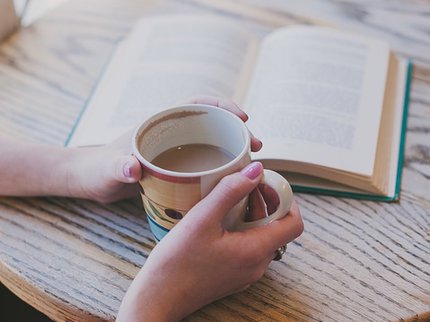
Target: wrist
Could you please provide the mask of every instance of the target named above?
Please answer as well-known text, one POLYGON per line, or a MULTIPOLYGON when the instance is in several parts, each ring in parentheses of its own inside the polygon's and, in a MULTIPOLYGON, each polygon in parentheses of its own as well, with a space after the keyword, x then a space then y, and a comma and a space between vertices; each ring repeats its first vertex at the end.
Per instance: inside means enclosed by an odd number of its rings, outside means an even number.
POLYGON ((78 148, 69 148, 48 146, 44 146, 39 149, 39 156, 35 157, 41 159, 36 162, 37 169, 32 170, 35 174, 30 181, 32 182, 33 190, 32 195, 54 196, 69 197, 78 197, 81 195, 80 190, 80 181, 78 156, 80 152, 78 148))
POLYGON ((50 146, 40 152, 42 161, 38 162, 39 166, 37 170, 38 177, 34 178, 34 185, 40 184, 40 188, 35 188, 34 195, 55 196, 64 196, 66 197, 71 196, 68 185, 67 186, 69 171, 69 167, 71 152, 69 149, 62 147, 50 147, 50 146))
POLYGON ((92 199, 97 200, 96 196, 93 196, 91 192, 91 184, 93 184, 93 179, 97 174, 93 171, 97 171, 103 166, 100 164, 94 169, 89 162, 94 155, 94 150, 89 148, 67 148, 65 160, 59 170, 61 176, 64 180, 64 192, 63 196, 75 198, 92 199))
POLYGON ((68 152, 66 148, 41 144, 32 144, 20 141, 10 140, 4 140, 5 142, 0 141, 2 145, 3 152, 0 156, 0 175, 2 179, 0 182, 0 195, 9 196, 42 196, 53 195, 58 196, 67 194, 67 190, 64 184, 66 177, 65 165, 68 158, 68 152))
POLYGON ((129 289, 121 304, 116 321, 117 322, 129 322, 127 321, 142 322, 148 321, 155 322, 170 322, 179 321, 179 319, 175 319, 168 314, 167 313, 168 310, 167 305, 171 305, 170 302, 164 302, 161 304, 154 296, 150 295, 155 293, 146 288, 140 292, 134 292, 129 289))
POLYGON ((121 304, 116 321, 119 322, 127 321, 144 322, 148 321, 155 322, 171 322, 180 321, 193 311, 188 312, 188 302, 185 296, 181 296, 177 289, 181 288, 179 284, 169 288, 170 282, 158 277, 164 274, 158 271, 159 275, 151 274, 147 271, 145 272, 145 265, 130 286, 121 304))

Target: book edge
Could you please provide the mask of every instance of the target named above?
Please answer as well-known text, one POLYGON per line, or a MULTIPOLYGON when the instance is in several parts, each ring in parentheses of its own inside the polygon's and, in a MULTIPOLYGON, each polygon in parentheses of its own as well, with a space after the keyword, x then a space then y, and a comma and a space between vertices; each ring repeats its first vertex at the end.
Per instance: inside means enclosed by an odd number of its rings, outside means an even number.
POLYGON ((117 51, 123 39, 120 39, 115 42, 114 47, 109 56, 101 71, 96 79, 88 97, 85 102, 84 106, 81 108, 79 113, 64 143, 64 147, 68 147, 75 133, 76 129, 89 105, 93 98, 97 89, 105 75, 108 69, 108 68, 112 61, 113 57, 117 51))
POLYGON ((385 201, 387 202, 396 201, 396 195, 392 196, 386 196, 373 194, 342 191, 331 189, 327 189, 303 186, 291 184, 292 189, 294 193, 306 193, 318 195, 323 195, 327 196, 340 197, 355 199, 358 199, 374 201, 385 201))
POLYGON ((401 183, 403 168, 404 160, 405 146, 407 127, 407 123, 409 108, 410 94, 410 90, 412 79, 412 62, 409 58, 407 61, 407 71, 405 91, 403 112, 401 133, 399 151, 399 155, 397 169, 396 185, 395 192, 394 196, 395 200, 398 200, 400 196, 401 183))

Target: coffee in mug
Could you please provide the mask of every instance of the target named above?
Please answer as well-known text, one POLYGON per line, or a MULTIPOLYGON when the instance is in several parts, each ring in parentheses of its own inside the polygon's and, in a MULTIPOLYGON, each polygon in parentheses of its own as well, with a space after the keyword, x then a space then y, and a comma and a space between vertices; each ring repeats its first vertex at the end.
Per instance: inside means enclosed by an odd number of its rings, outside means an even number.
MULTIPOLYGON (((161 240, 186 214, 192 207, 208 194, 223 177, 241 170, 251 162, 250 134, 242 120, 231 112, 217 107, 199 104, 191 104, 168 109, 155 115, 138 126, 133 137, 133 152, 143 167, 143 176, 140 181, 142 201, 152 233, 157 241, 161 240)), ((265 218, 250 222, 245 221, 247 198, 239 202, 227 215, 223 223, 228 230, 242 230, 255 227, 269 223, 287 214, 292 202, 292 190, 287 181, 278 173, 265 169, 261 183, 269 186, 277 192, 280 201, 277 210, 265 218)))
POLYGON ((234 155, 222 147, 206 144, 187 144, 171 148, 163 152, 154 158, 151 163, 161 168, 168 170, 180 172, 199 172, 217 168, 226 164, 234 159, 234 155))

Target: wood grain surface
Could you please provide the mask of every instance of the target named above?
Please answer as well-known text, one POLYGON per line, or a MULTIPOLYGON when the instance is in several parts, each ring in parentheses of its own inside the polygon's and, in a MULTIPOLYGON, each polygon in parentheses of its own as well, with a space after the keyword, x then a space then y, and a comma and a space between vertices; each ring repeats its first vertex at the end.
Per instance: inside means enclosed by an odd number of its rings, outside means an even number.
MULTIPOLYGON (((162 14, 166 12, 212 12, 258 23, 263 31, 294 22, 324 21, 340 28, 386 39, 399 56, 411 58, 414 65, 401 195, 399 203, 383 203, 300 194, 295 194, 305 221, 305 232, 298 240, 290 244, 282 261, 272 263, 264 278, 245 291, 214 303, 189 316, 189 321, 430 321, 430 2, 423 0, 396 1, 310 0, 291 1, 267 0, 210 1, 205 0, 167 1, 72 0, 30 26, 21 30, 0 46, 0 131, 24 140, 63 144, 119 39, 127 34, 135 21, 144 14, 162 14)), ((85 321, 114 320, 122 298, 129 284, 155 245, 139 201, 135 200, 103 205, 88 201, 62 198, 1 198, 0 203, 0 281, 20 297, 54 320, 85 321)))

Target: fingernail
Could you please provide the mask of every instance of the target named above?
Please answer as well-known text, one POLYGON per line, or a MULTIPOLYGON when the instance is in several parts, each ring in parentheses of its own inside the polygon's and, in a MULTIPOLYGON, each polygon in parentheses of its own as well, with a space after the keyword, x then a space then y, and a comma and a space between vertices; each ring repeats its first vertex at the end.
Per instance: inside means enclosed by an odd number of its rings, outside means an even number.
POLYGON ((263 167, 261 163, 259 162, 253 162, 240 171, 242 172, 241 173, 248 177, 248 178, 252 180, 258 177, 261 173, 263 171, 263 167))
POLYGON ((133 177, 131 175, 131 166, 129 162, 128 161, 125 165, 124 163, 123 169, 123 173, 125 177, 129 178, 133 177))
POLYGON ((246 122, 249 118, 248 114, 246 114, 246 113, 242 111, 244 118, 244 122, 246 122))

